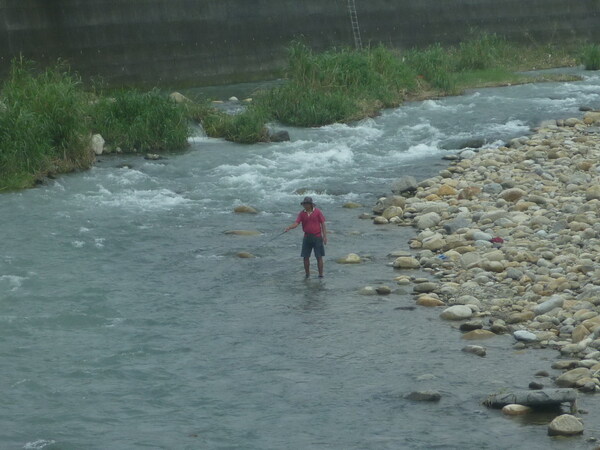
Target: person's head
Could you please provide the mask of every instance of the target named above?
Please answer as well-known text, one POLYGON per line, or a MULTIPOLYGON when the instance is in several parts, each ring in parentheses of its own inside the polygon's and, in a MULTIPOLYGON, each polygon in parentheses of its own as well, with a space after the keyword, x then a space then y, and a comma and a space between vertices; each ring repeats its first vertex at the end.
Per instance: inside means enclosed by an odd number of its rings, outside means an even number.
POLYGON ((305 197, 301 203, 301 207, 302 205, 306 211, 312 211, 310 210, 314 209, 314 205, 312 197, 307 197, 309 196, 305 197))

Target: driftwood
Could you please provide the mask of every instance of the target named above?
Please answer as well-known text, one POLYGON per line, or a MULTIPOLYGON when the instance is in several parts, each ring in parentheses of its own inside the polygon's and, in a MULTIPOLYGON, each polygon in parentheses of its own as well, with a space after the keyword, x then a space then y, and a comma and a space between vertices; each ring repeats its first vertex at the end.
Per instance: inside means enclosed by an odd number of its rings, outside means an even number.
POLYGON ((493 408, 502 408, 509 404, 518 404, 532 407, 533 408, 551 407, 553 406, 558 407, 563 403, 569 403, 573 412, 576 408, 577 391, 573 389, 551 389, 547 390, 523 391, 516 391, 504 393, 491 394, 483 403, 486 406, 493 408))

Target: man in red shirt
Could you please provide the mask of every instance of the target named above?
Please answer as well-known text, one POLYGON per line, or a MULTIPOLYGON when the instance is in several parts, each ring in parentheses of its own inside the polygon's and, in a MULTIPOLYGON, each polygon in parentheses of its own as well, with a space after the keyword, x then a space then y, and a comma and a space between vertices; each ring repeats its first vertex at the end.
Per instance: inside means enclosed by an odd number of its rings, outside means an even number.
POLYGON ((305 277, 309 279, 310 273, 310 257, 313 249, 317 260, 317 265, 320 279, 324 277, 324 270, 323 257, 325 254, 324 246, 327 242, 325 218, 321 211, 315 205, 311 197, 305 197, 301 204, 304 210, 299 213, 295 222, 291 225, 285 228, 285 232, 295 228, 301 223, 304 234, 301 256, 304 260, 305 277))

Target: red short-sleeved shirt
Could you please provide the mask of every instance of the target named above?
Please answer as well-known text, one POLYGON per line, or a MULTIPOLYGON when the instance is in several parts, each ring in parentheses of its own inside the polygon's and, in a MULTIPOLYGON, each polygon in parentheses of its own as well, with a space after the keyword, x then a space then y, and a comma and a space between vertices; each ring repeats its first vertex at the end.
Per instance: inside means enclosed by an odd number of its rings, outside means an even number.
POLYGON ((295 222, 302 224, 302 228, 305 234, 312 234, 321 237, 321 224, 325 222, 325 218, 321 211, 317 208, 314 208, 312 213, 310 215, 304 210, 299 213, 295 222))

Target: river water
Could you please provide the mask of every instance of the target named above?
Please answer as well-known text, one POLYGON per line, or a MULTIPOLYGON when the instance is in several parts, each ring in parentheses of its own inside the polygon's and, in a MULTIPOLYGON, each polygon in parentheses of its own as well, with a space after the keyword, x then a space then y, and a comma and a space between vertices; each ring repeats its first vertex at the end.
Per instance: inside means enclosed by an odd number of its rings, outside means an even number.
POLYGON ((483 137, 489 144, 528 133, 541 119, 580 117, 579 106, 600 107, 600 74, 588 71, 583 82, 541 84, 477 90, 462 96, 411 103, 355 124, 289 130, 292 142, 243 146, 197 136, 188 151, 150 162, 139 157, 103 157, 91 171, 61 177, 33 190, 0 195, 0 224, 3 240, 0 255, 0 350, 2 369, 0 400, 0 449, 416 449, 593 448, 588 437, 600 437, 600 400, 583 395, 579 403, 587 429, 584 436, 561 441, 546 436, 547 416, 509 418, 480 404, 487 395, 504 389, 525 389, 538 370, 548 370, 557 353, 551 350, 514 350, 511 336, 501 336, 485 342, 489 356, 482 358, 459 351, 464 345, 456 328, 438 319, 439 309, 401 309, 414 304, 409 288, 394 286, 389 251, 406 249, 412 229, 390 226, 379 227, 359 218, 398 177, 409 174, 423 180, 446 166, 441 157, 462 141, 483 137), (324 280, 303 280, 299 230, 279 235, 296 217, 302 195, 313 195, 327 218, 330 231, 324 280), (434 389, 443 393, 439 404, 412 403, 402 398, 408 391, 434 389), (394 293, 383 298, 358 295, 361 286, 392 285, 394 293), (336 265, 335 259, 352 252, 368 257, 364 265, 336 265), (244 204, 258 208, 258 215, 233 214, 233 207, 244 204), (227 230, 257 230, 258 236, 225 235, 227 230), (341 208, 348 200, 364 204, 360 210, 341 208), (252 252, 256 259, 236 258, 239 251, 252 252))

